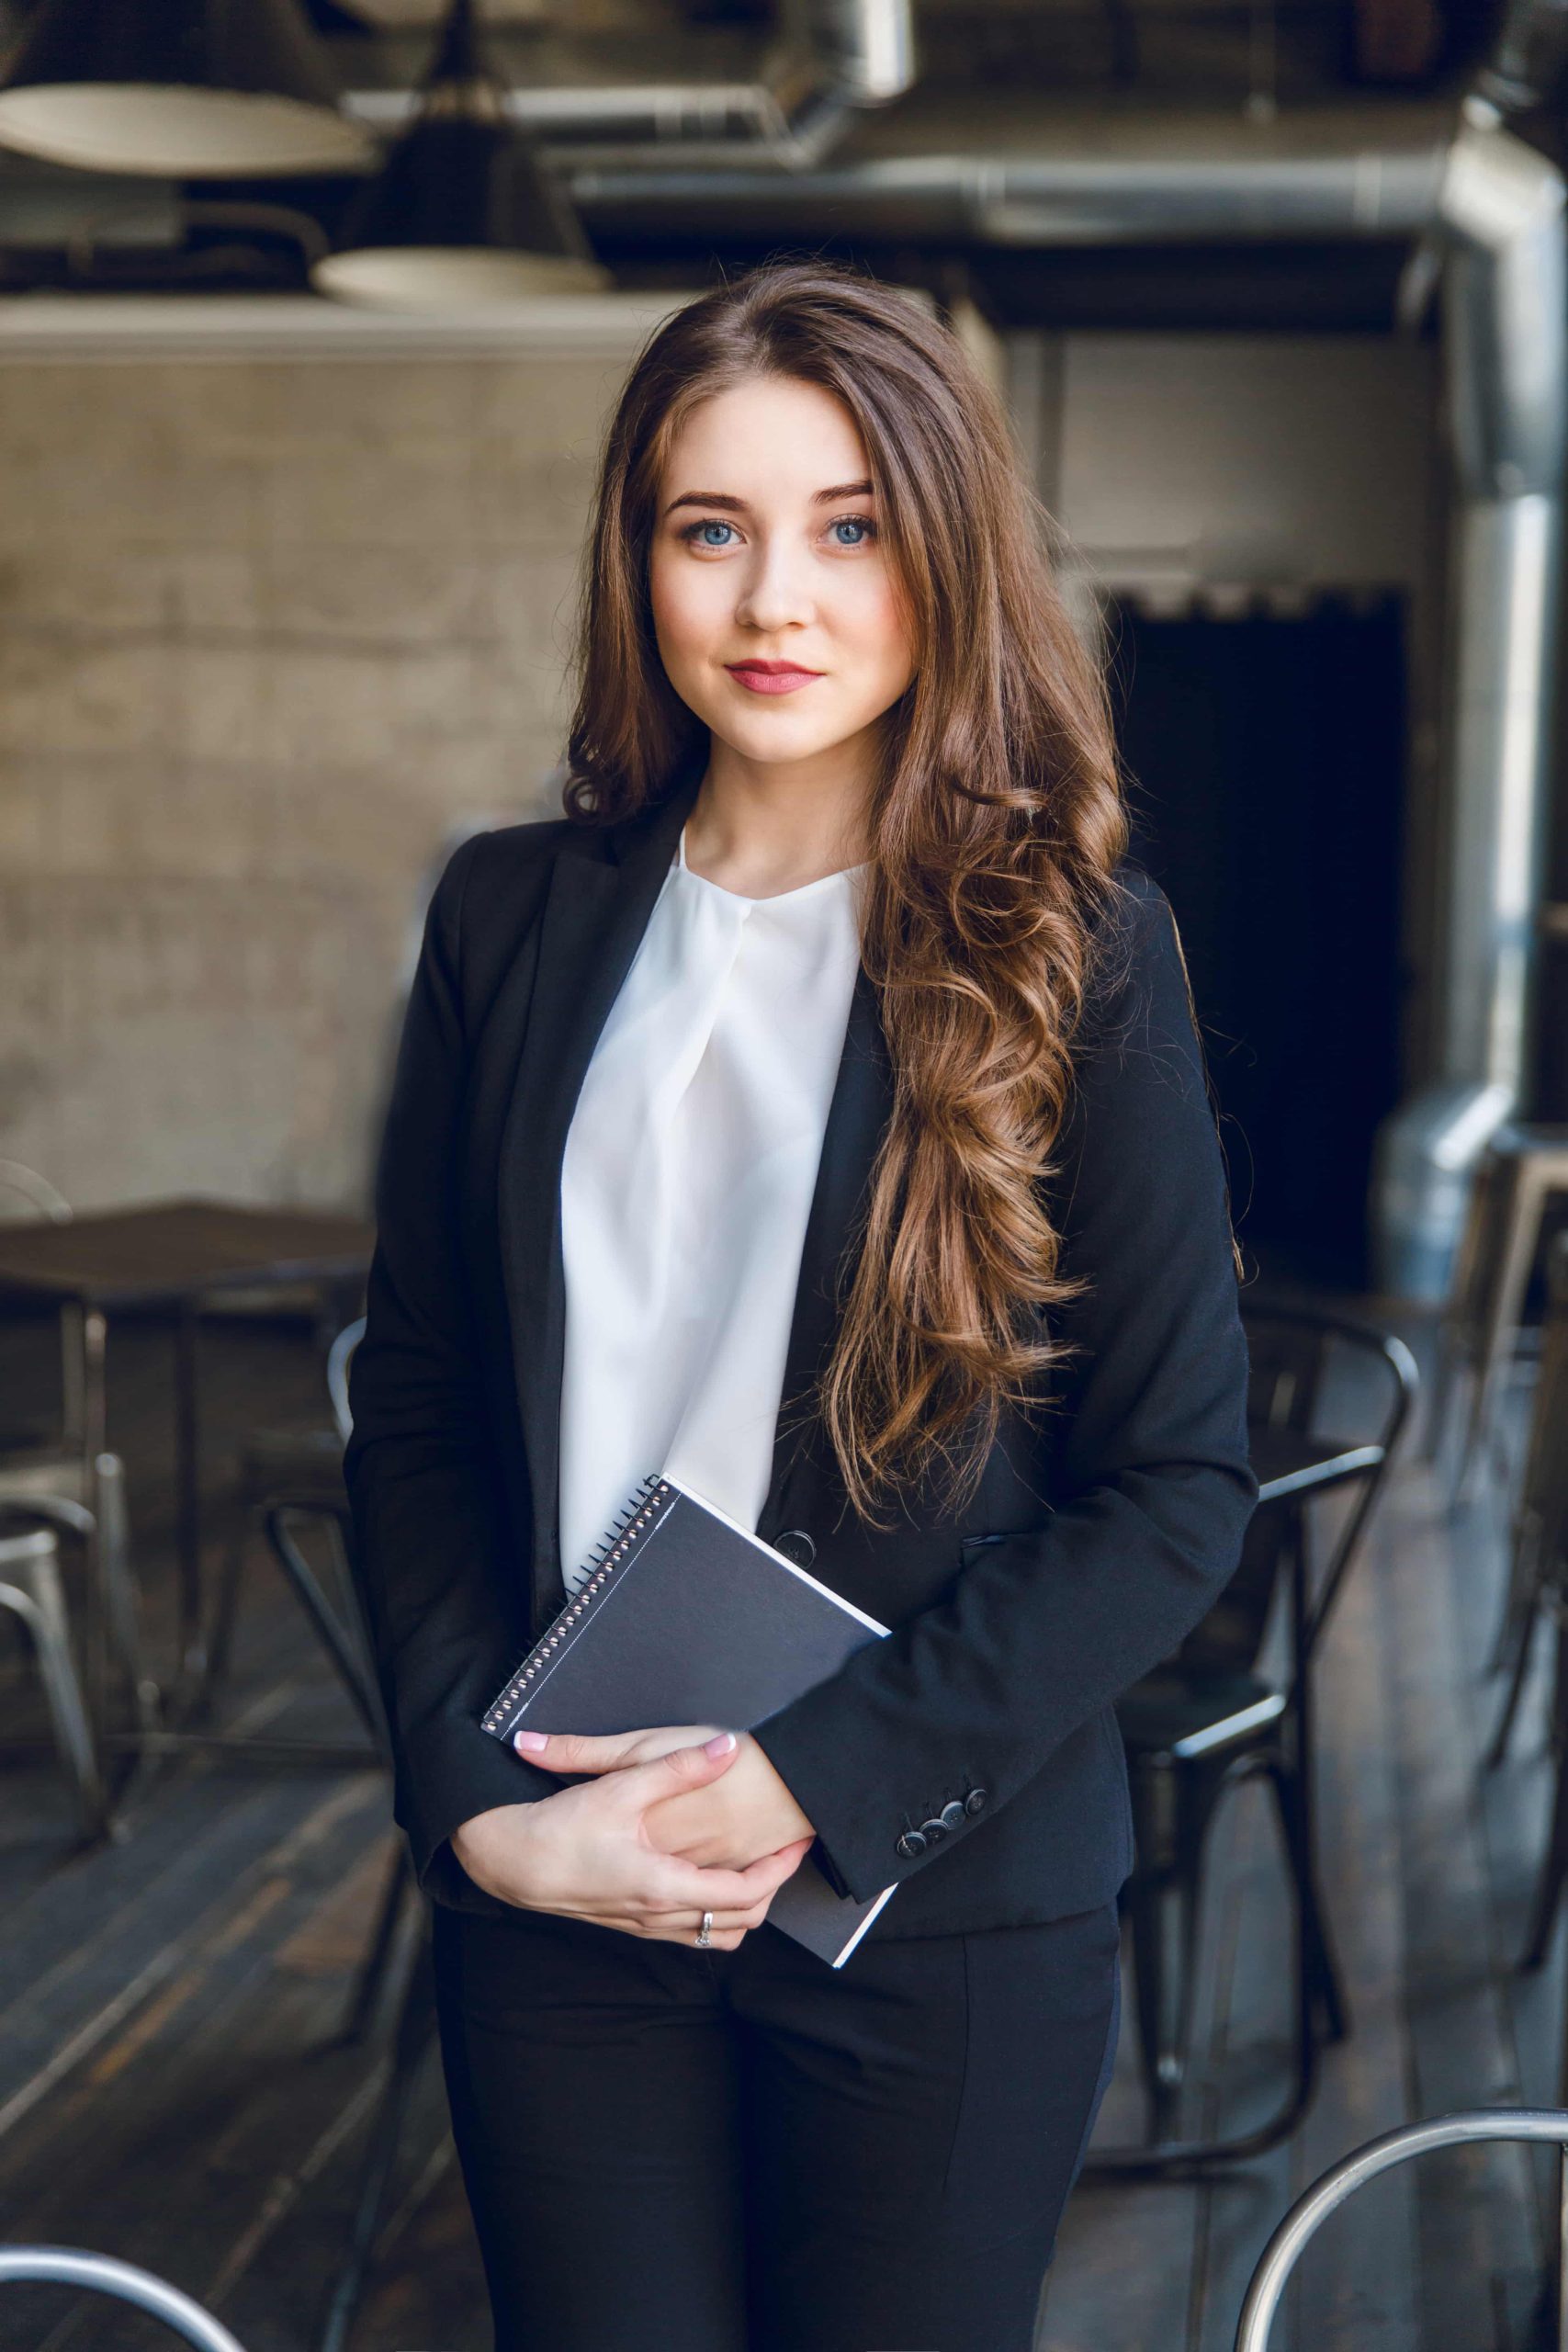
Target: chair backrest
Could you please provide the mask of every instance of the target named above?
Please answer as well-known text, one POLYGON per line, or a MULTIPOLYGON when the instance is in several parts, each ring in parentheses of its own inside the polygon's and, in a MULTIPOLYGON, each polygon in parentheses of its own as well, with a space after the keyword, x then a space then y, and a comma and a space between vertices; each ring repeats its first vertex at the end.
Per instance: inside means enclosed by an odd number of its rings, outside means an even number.
MULTIPOLYGON (((1242 2309, 1234 2352, 1268 2352, 1271 2324, 1296 2263, 1322 2223, 1357 2190, 1386 2170, 1431 2151, 1484 2142, 1555 2143, 1563 2153, 1559 2182, 1560 2216, 1568 2221, 1568 2109, 1514 2109, 1503 2108, 1461 2111, 1396 2129, 1359 2147, 1329 2170, 1296 2201, 1274 2233, 1255 2270, 1242 2309)), ((1548 2339, 1541 2338, 1540 2352, 1549 2352, 1548 2339)), ((1558 2352, 1568 2352, 1558 2338, 1558 2352)))
MULTIPOLYGON (((1247 1425, 1309 1438, 1318 1430, 1325 1385, 1337 1352, 1347 1350, 1376 1368, 1385 1396, 1373 1426, 1357 1441, 1382 1450, 1377 1466, 1367 1475, 1363 1506, 1335 1545, 1323 1571, 1314 1635, 1335 1595, 1354 1539, 1371 1508, 1413 1394, 1414 1372, 1404 1342, 1369 1324, 1303 1303, 1247 1301, 1242 1309, 1249 1358, 1247 1425)), ((1244 1671, 1255 1668, 1267 1635, 1282 1576, 1304 1560, 1310 1494, 1276 1501, 1255 1512, 1245 1532, 1240 1561, 1229 1584, 1176 1655, 1178 1668, 1203 1671, 1244 1671)))
POLYGON ((1568 1576, 1568 1228, 1554 1235, 1547 1258, 1548 1294, 1516 1511, 1521 1528, 1527 1524, 1546 1572, 1559 1584, 1568 1576))
POLYGON ((117 2258, 67 2246, 38 2245, 0 2245, 0 2284, 26 2282, 67 2284, 99 2293, 146 2311, 201 2352, 245 2352, 239 2341, 201 2305, 156 2274, 117 2258))
POLYGON ((345 1445, 352 1431, 352 1418, 349 1402, 349 1370, 354 1353, 365 1333, 367 1317, 361 1316, 344 1326, 336 1336, 329 1351, 327 1365, 327 1382, 332 1408, 340 1436, 345 1445))
POLYGON ((71 1220, 73 1213, 69 1203, 45 1177, 24 1163, 10 1159, 0 1159, 0 1222, 12 1223, 41 1219, 63 1223, 71 1220))

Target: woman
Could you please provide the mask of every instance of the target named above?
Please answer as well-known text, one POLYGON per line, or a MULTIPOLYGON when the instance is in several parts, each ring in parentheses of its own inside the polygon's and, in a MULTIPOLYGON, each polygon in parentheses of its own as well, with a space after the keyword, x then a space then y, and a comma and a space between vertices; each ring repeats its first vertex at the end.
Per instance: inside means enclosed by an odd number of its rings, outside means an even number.
POLYGON ((383 1147, 367 1330, 354 1364, 348 1470, 363 1589, 394 1739, 397 1812, 434 1910, 443 2064, 502 2352, 1026 2352, 1057 2223, 1111 2069, 1118 2018, 1116 1894, 1131 1861, 1125 1772, 1111 1702, 1178 1645, 1232 1572, 1256 1495, 1245 1430, 1246 1355, 1224 1179, 1177 934, 1162 893, 1129 859, 1104 684, 1065 618, 1000 407, 953 334, 902 297, 847 270, 808 262, 768 266, 668 319, 635 364, 608 431, 593 521, 565 817, 476 836, 450 859, 431 905, 383 1147), (637 1477, 668 1467, 893 1630, 758 1725, 663 1725, 511 1752, 479 1729, 482 1710, 557 1609, 637 1477), (840 1972, 769 1924, 771 1896, 809 1850, 841 1894, 897 1891, 840 1972))

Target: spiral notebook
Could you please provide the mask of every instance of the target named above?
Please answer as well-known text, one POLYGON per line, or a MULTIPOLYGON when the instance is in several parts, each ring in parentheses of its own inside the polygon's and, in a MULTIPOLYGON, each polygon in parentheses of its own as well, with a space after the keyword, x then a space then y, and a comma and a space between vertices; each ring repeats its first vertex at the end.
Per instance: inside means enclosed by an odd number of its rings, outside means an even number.
MULTIPOLYGON (((751 1533, 721 1509, 665 1474, 644 1478, 592 1556, 590 1573, 487 1709, 482 1728, 509 1745, 518 1728, 606 1735, 650 1725, 707 1723, 747 1730, 838 1668, 855 1650, 889 1631, 751 1533)), ((843 1965, 894 1890, 863 1902, 837 1895, 809 1853, 773 1897, 767 1918, 835 1967, 843 1965)))

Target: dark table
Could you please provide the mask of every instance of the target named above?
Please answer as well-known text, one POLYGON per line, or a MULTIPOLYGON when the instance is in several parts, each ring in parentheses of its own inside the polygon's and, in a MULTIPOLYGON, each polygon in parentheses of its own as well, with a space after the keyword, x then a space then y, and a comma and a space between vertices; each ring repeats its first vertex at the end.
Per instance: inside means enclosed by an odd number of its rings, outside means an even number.
MULTIPOLYGON (((151 1306, 173 1311, 176 1324, 176 1449, 179 1505, 179 1624, 176 1692, 201 1685, 205 1666, 201 1577, 197 1331, 202 1305, 222 1290, 364 1280, 376 1238, 373 1227, 356 1218, 296 1208, 256 1207, 197 1197, 79 1216, 67 1221, 0 1226, 0 1315, 8 1301, 53 1304, 78 1357, 82 1445, 90 1491, 96 1491, 96 1458, 106 1446, 105 1373, 108 1318, 118 1309, 151 1306)), ((93 1545, 83 1642, 85 1697, 95 1739, 106 1737, 107 1651, 106 1598, 93 1545)))

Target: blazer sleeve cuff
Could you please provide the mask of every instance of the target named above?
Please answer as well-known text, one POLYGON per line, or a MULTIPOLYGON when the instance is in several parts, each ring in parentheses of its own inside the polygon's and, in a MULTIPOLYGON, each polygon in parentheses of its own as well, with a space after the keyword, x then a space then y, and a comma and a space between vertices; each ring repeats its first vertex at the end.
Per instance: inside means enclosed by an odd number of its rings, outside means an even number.
POLYGON ((914 1823, 892 1819, 885 1789, 854 1786, 853 1773, 846 1774, 834 1701, 828 1697, 829 1682, 807 1690, 750 1732, 814 1826, 817 1839, 809 1854, 837 1894, 858 1901, 868 1901, 936 1859, 942 1849, 932 1845, 908 1858, 897 1852, 897 1839, 914 1823))
POLYGON ((559 1791, 560 1781, 532 1765, 476 1724, 432 1725, 406 1736, 400 1745, 395 1778, 394 1815, 405 1836, 415 1876, 423 1893, 452 1908, 505 1914, 513 1908, 478 1887, 463 1870, 449 1842, 452 1832, 476 1815, 498 1806, 531 1802, 559 1791))

